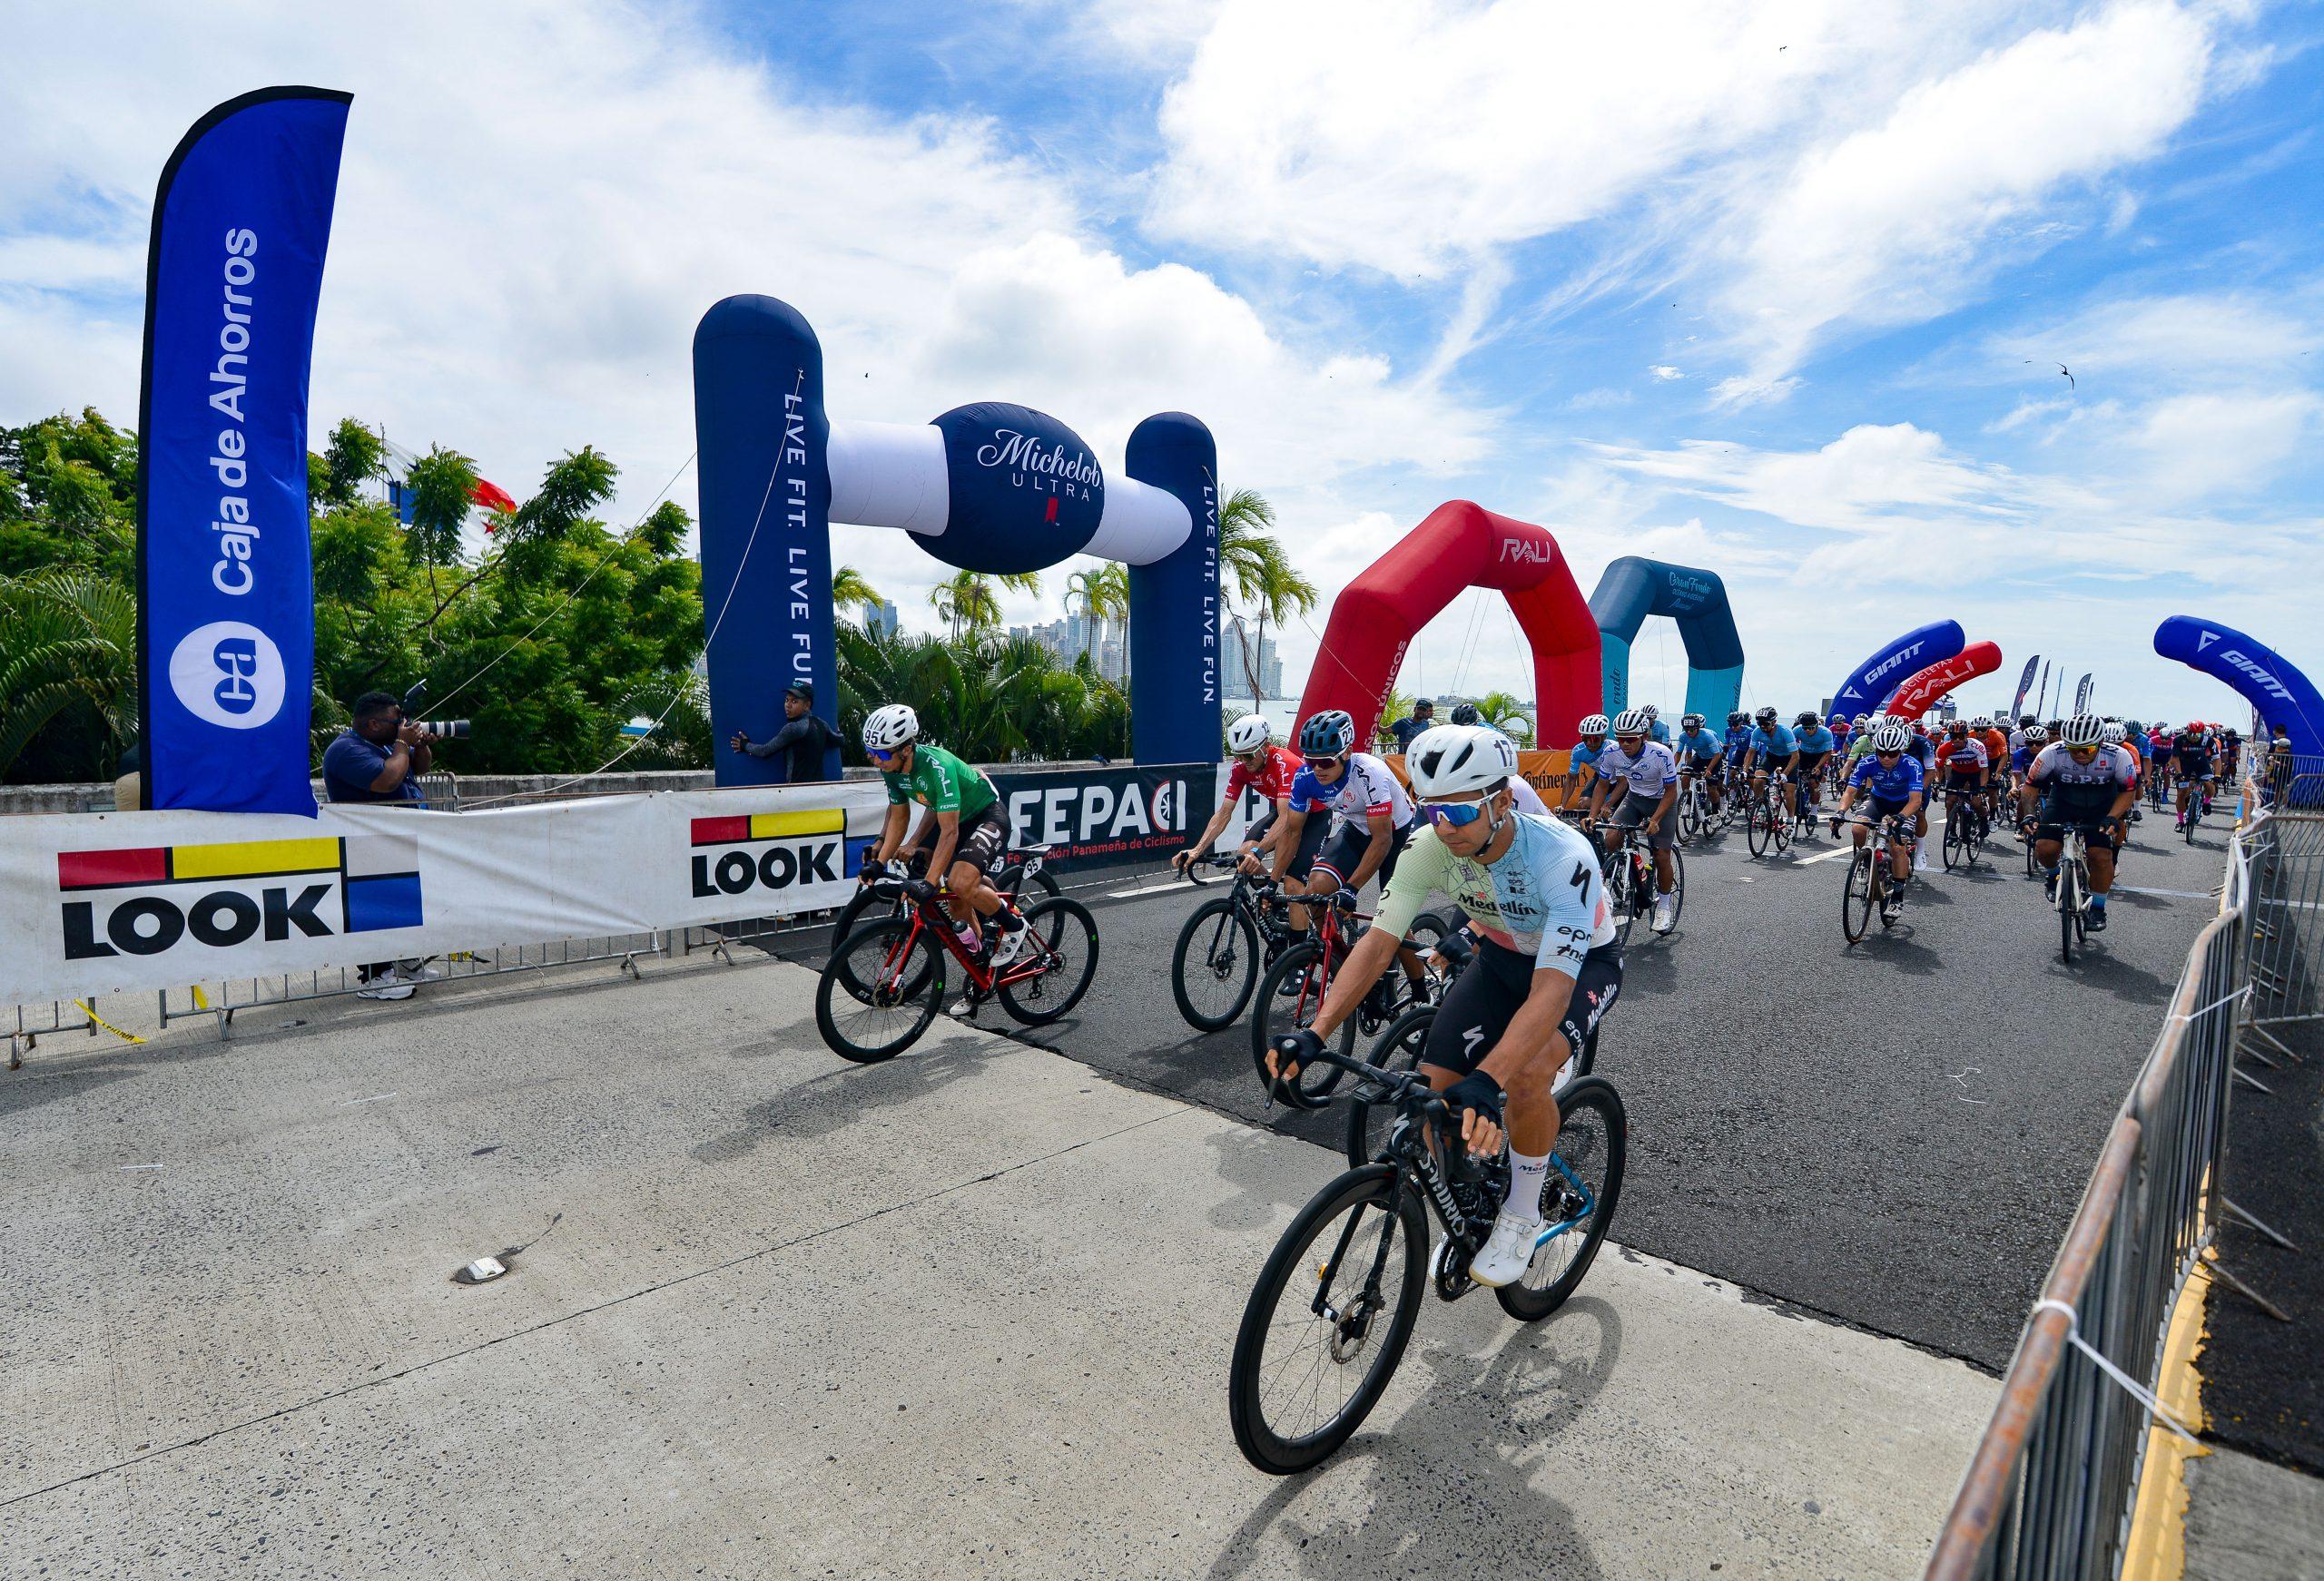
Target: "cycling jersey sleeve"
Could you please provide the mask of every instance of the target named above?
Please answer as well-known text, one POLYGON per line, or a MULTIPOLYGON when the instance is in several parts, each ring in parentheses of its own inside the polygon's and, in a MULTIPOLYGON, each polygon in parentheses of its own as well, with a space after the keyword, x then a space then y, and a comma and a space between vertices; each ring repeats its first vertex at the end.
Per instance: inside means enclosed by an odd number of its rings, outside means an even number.
POLYGON ((1608 921, 1601 869, 1584 848, 1583 853, 1564 863, 1565 871, 1543 875, 1547 895, 1546 915, 1536 953, 1535 970, 1551 969, 1576 979, 1603 921, 1608 921))
POLYGON ((1440 889, 1453 893, 1452 859, 1438 839, 1432 825, 1415 833, 1398 859, 1395 874, 1384 887, 1372 925, 1400 938, 1410 930, 1430 892, 1440 889))
POLYGON ((1315 802, 1324 799, 1324 791, 1305 765, 1294 777, 1289 793, 1289 810, 1303 814, 1310 813, 1315 802))
POLYGON ((898 774, 882 773, 881 777, 886 792, 889 805, 895 806, 908 805, 910 800, 903 777, 898 774))

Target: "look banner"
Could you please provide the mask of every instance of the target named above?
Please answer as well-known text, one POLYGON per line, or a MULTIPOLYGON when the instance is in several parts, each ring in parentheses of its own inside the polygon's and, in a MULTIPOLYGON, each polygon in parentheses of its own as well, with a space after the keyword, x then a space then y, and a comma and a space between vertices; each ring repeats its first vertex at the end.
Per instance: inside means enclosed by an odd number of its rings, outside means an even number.
POLYGON ((309 778, 313 615, 307 489, 308 383, 314 321, 350 95, 309 87, 276 87, 244 95, 211 110, 179 143, 160 177, 149 246, 138 511, 139 661, 148 805, 158 808, 315 814, 309 778))

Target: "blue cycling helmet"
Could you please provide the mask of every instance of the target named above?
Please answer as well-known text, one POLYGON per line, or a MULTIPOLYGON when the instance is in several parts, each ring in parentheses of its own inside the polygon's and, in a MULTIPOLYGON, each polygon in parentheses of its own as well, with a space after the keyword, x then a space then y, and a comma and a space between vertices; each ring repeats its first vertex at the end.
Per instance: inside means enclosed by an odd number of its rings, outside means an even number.
POLYGON ((1299 746, 1303 755, 1312 757, 1334 757, 1351 751, 1354 742, 1355 733, 1353 719, 1347 712, 1337 709, 1325 711, 1311 717, 1302 726, 1299 736, 1299 746))

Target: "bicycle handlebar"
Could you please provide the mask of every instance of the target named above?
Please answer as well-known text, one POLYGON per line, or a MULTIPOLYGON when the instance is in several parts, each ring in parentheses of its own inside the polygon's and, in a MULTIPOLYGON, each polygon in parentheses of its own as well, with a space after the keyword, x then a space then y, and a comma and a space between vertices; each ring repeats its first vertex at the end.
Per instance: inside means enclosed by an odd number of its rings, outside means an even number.
MULTIPOLYGON (((1383 1092, 1395 1101, 1400 1109, 1413 1109, 1429 1118, 1451 1124, 1452 1114, 1424 1079, 1415 1073, 1389 1070, 1352 1056, 1341 1055, 1327 1046, 1302 1060, 1303 1065, 1324 1064, 1334 1066, 1383 1092)), ((1267 1080, 1270 1100, 1278 1100, 1294 1108, 1315 1112, 1330 1106, 1330 1097, 1311 1098, 1297 1090, 1296 1078, 1276 1075, 1267 1080)), ((1297 1052, 1284 1046, 1291 1040, 1277 1037, 1269 1046, 1279 1057, 1297 1052)))

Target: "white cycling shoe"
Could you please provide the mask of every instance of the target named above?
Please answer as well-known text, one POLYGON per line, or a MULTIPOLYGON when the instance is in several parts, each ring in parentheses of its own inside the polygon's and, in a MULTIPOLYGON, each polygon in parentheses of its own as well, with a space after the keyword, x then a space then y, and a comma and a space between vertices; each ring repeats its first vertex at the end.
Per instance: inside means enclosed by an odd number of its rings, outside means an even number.
POLYGON ((1502 1288, 1521 1280, 1532 1260, 1543 1221, 1537 1217, 1518 1217, 1504 1208, 1497 1218, 1490 1238, 1472 1261, 1468 1273, 1476 1283, 1492 1288, 1502 1288))
POLYGON ((1017 929, 1011 932, 1004 928, 1000 930, 991 947, 989 960, 990 968, 996 971, 1014 960, 1029 938, 1031 931, 1029 924, 1020 923, 1017 929))

